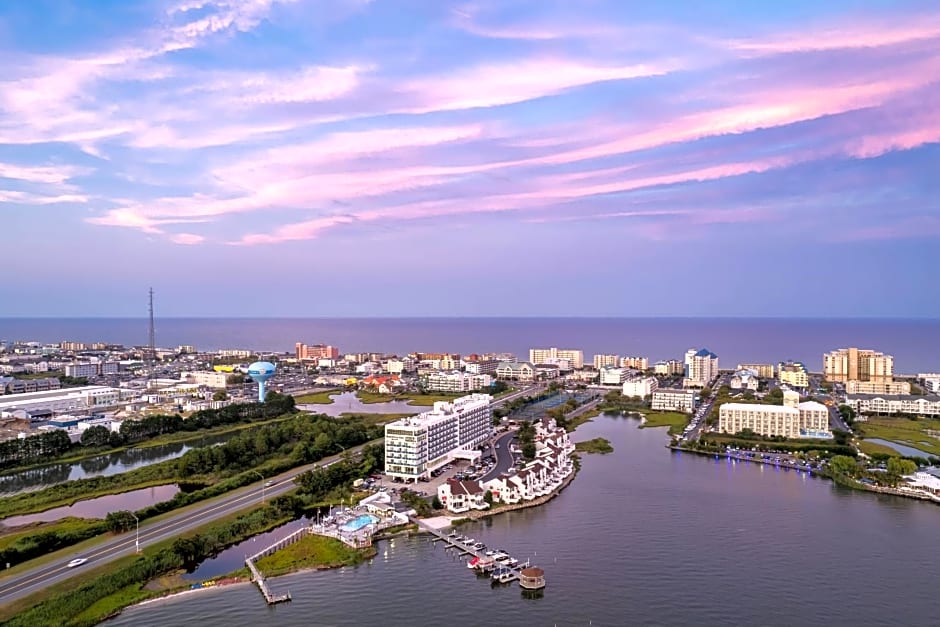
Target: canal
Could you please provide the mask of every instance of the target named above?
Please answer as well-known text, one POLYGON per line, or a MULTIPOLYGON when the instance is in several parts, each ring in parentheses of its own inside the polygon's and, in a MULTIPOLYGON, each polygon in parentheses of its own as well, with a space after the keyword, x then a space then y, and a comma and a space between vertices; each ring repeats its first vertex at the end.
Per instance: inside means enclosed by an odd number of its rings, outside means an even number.
POLYGON ((68 517, 96 519, 104 519, 108 513, 125 510, 134 511, 150 505, 172 499, 179 491, 179 487, 173 484, 145 488, 78 501, 68 506, 59 507, 36 513, 13 516, 0 520, 0 524, 6 527, 13 527, 40 522, 52 522, 68 517))
POLYGON ((208 590, 131 609, 106 624, 116 626, 155 626, 195 623, 207 627, 373 624, 400 625, 469 625, 491 623, 538 625, 833 625, 935 624, 938 562, 927 557, 935 542, 940 508, 930 503, 846 489, 801 472, 665 450, 666 429, 638 429, 639 420, 629 417, 599 417, 578 428, 574 441, 606 436, 616 449, 611 455, 584 455, 582 471, 563 493, 545 506, 513 512, 461 527, 462 532, 546 569, 547 587, 541 599, 524 599, 518 587, 491 588, 489 581, 475 579, 459 558, 422 536, 379 542, 377 556, 366 564, 329 571, 298 573, 268 580, 274 590, 291 590, 292 603, 267 608, 255 586, 237 586, 208 590))
POLYGON ((118 452, 100 455, 69 463, 55 463, 6 474, 0 475, 0 497, 10 496, 20 493, 34 491, 71 480, 100 476, 109 476, 180 457, 192 449, 222 443, 245 431, 241 430, 218 435, 202 436, 195 435, 193 440, 141 448, 133 448, 118 452))

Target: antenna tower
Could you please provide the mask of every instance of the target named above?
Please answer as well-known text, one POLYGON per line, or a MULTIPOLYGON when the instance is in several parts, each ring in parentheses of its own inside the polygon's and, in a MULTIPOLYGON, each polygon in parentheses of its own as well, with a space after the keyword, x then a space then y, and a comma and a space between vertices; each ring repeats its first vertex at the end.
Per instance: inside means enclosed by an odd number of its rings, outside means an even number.
POLYGON ((154 379, 156 364, 155 331, 154 318, 153 295, 153 289, 149 288, 149 331, 148 354, 148 358, 150 362, 149 375, 150 380, 154 379))

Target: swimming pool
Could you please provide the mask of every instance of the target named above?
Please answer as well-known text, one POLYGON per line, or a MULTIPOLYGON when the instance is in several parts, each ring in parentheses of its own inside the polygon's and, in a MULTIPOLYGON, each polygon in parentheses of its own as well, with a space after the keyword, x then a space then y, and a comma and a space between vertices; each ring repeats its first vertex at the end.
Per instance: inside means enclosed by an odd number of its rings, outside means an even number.
POLYGON ((340 527, 341 531, 348 532, 353 532, 358 531, 363 528, 378 521, 377 517, 367 514, 363 514, 345 523, 340 527))

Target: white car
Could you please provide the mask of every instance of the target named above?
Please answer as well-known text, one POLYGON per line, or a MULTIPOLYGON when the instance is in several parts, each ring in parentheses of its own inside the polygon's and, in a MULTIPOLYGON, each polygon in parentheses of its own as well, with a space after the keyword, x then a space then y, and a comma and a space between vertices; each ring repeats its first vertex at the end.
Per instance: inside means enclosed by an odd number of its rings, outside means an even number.
POLYGON ((88 558, 78 558, 70 561, 67 565, 68 568, 73 568, 82 565, 88 561, 88 558))

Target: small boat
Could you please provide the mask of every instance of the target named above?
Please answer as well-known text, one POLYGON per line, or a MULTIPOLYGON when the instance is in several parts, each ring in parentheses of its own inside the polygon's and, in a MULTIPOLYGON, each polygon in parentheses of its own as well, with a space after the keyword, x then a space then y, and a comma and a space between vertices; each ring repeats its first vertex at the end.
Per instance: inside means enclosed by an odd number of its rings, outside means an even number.
POLYGON ((520 563, 519 560, 510 557, 505 563, 509 568, 513 568, 518 567, 520 563))
POLYGON ((501 551, 494 551, 491 556, 497 561, 505 561, 510 558, 509 554, 501 551))
POLYGON ((487 550, 486 552, 485 550, 485 556, 490 557, 494 557, 492 558, 496 559, 496 551, 491 550, 487 550))
POLYGON ((475 569, 479 563, 481 559, 477 557, 473 557, 472 559, 467 562, 467 568, 470 569, 475 569))
POLYGON ((486 549, 486 545, 481 542, 477 542, 471 546, 478 551, 485 551, 486 549))

